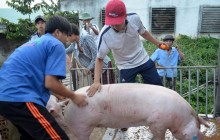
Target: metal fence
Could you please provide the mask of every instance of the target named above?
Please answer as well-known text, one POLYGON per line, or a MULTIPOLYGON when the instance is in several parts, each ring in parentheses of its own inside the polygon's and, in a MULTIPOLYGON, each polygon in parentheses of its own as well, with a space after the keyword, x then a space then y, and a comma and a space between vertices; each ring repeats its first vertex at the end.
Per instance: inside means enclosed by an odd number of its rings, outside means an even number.
MULTIPOLYGON (((161 67, 157 67, 157 69, 163 69, 165 72, 168 68, 172 70, 172 73, 176 68, 177 70, 177 77, 171 77, 172 81, 176 78, 176 84, 175 88, 177 92, 189 102, 199 115, 200 114, 201 114, 208 118, 213 118, 215 115, 215 100, 217 84, 217 76, 216 72, 217 67, 215 66, 180 66, 178 67, 169 67, 165 68, 161 67)), ((76 90, 81 87, 87 86, 92 84, 93 80, 93 75, 91 74, 86 76, 84 73, 84 69, 82 68, 72 68, 70 71, 70 76, 69 83, 70 87, 72 90, 76 90)), ((115 68, 111 68, 113 69, 106 69, 108 74, 110 70, 114 70, 114 75, 115 83, 119 83, 119 76, 120 78, 119 71, 115 68)), ((139 74, 136 78, 136 82, 138 83, 142 83, 143 81, 140 75, 139 74)), ((166 77, 162 78, 164 85, 166 85, 166 77)), ((110 77, 108 75, 108 82, 110 81, 110 77)), ((101 83, 102 81, 102 75, 101 77, 101 83)))

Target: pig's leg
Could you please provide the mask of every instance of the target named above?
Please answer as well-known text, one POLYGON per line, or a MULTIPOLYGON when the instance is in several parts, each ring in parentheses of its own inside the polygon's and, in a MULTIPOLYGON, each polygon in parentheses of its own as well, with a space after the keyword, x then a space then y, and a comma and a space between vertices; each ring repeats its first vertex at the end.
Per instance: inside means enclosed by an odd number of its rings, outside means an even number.
POLYGON ((166 129, 163 128, 165 127, 159 124, 157 126, 157 123, 155 123, 150 126, 149 127, 151 131, 151 132, 153 135, 155 140, 165 140, 165 135, 166 129))
POLYGON ((151 131, 153 135, 154 140, 155 139, 156 140, 165 140, 165 132, 166 131, 162 132, 158 130, 154 131, 154 130, 151 131))
POLYGON ((152 134, 153 134, 155 140, 165 140, 165 136, 166 128, 165 124, 162 122, 164 122, 162 117, 161 117, 162 115, 156 111, 156 112, 147 118, 146 123, 147 127, 148 125, 150 129, 152 134))
POLYGON ((73 131, 75 136, 77 139, 78 140, 89 140, 89 137, 94 128, 95 127, 81 126, 76 127, 78 126, 74 126, 74 128, 72 128, 72 132, 73 131))

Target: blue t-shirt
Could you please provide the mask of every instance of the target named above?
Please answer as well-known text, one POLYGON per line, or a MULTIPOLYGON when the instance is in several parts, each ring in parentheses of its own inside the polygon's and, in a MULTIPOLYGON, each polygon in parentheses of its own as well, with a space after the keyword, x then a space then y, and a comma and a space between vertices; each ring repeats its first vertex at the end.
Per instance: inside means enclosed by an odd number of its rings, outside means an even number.
POLYGON ((66 78, 66 56, 65 49, 63 43, 50 34, 46 34, 39 38, 28 42, 24 44, 20 47, 15 50, 4 63, 0 71, 0 101, 17 102, 33 102, 40 105, 45 106, 49 98, 50 94, 49 90, 45 86, 45 75, 52 75, 57 76, 61 79, 66 78))
MULTIPOLYGON (((173 46, 169 56, 168 53, 166 50, 158 49, 153 53, 151 57, 152 61, 157 62, 159 66, 164 67, 174 67, 178 66, 178 63, 181 59, 179 53, 175 47, 174 48, 173 46)), ((175 69, 166 69, 166 74, 164 69, 159 69, 157 70, 159 75, 162 76, 164 76, 165 73, 165 76, 170 78, 178 76, 177 75, 177 68, 173 68, 175 69)))

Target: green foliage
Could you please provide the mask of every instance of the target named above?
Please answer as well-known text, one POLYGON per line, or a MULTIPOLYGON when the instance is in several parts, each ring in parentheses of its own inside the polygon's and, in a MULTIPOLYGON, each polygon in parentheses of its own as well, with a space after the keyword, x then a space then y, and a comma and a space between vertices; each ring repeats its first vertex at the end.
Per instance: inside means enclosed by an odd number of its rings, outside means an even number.
POLYGON ((30 14, 39 10, 40 9, 40 5, 37 5, 31 6, 32 4, 35 0, 9 0, 11 1, 7 0, 6 3, 6 4, 16 10, 24 15, 30 14))
POLYGON ((45 16, 47 19, 51 16, 54 15, 58 15, 62 16, 66 18, 72 23, 74 23, 78 25, 78 13, 76 13, 72 11, 60 11, 60 2, 64 1, 63 0, 59 0, 53 1, 55 0, 50 0, 51 5, 50 3, 49 5, 46 1, 45 3, 45 0, 42 0, 42 2, 38 4, 35 4, 41 7, 40 8, 43 12, 45 16))
POLYGON ((218 55, 216 52, 218 52, 219 42, 219 40, 214 38, 208 37, 201 37, 192 39, 186 36, 182 35, 180 35, 177 39, 177 44, 179 44, 185 55, 186 56, 186 60, 183 61, 184 63, 180 65, 184 65, 189 66, 189 63, 191 66, 206 65, 217 65, 217 61, 218 55), (196 60, 192 58, 197 58, 196 60))
POLYGON ((56 0, 56 3, 54 0, 50 0, 51 4, 49 4, 46 2, 44 1, 46 0, 41 0, 43 1, 39 4, 37 5, 41 5, 40 6, 42 10, 45 15, 53 15, 57 12, 60 11, 60 2, 63 0, 56 0))
MULTIPOLYGON (((214 102, 213 97, 214 99, 213 95, 214 87, 212 82, 214 79, 213 75, 214 71, 210 69, 206 71, 205 67, 204 69, 198 69, 199 80, 198 83, 200 87, 202 85, 209 81, 211 81, 208 85, 208 94, 207 96, 206 93, 205 88, 203 89, 199 89, 198 93, 199 99, 198 97, 199 102, 198 103, 199 105, 197 106, 197 89, 197 75, 197 71, 196 69, 192 69, 191 68, 190 73, 188 69, 183 69, 182 74, 182 83, 180 83, 180 73, 178 73, 176 87, 177 91, 185 95, 185 99, 190 102, 194 109, 199 111, 201 113, 206 113, 206 96, 208 101, 207 112, 208 113, 212 112, 214 102), (190 89, 191 93, 189 97, 188 94, 187 94, 190 89), (208 76, 207 82, 206 80, 206 73, 208 76), (182 91, 179 90, 181 89, 182 91)), ((176 39, 174 43, 176 43, 184 54, 185 55, 185 59, 179 63, 179 66, 217 66, 218 64, 218 59, 219 41, 218 39, 209 37, 204 37, 192 38, 188 36, 184 35, 179 35, 176 39)), ((156 49, 157 49, 156 46, 149 42, 145 41, 144 42, 144 46, 150 56, 151 56, 156 49)))
MULTIPOLYGON (((56 14, 67 18, 69 21, 78 25, 78 13, 74 13, 73 11, 65 11, 63 12, 59 10, 60 8, 60 2, 63 0, 50 0, 51 4, 46 3, 45 0, 42 0, 41 3, 36 3, 38 4, 33 5, 34 0, 13 0, 5 2, 11 7, 24 15, 29 15, 33 13, 34 12, 36 12, 41 9, 43 11, 44 15, 46 18, 47 19, 51 16, 56 14)), ((18 23, 16 24, 8 21, 8 20, 1 18, 0 23, 1 23, 6 25, 7 29, 4 33, 7 39, 12 40, 22 41, 25 40, 27 41, 30 37, 36 30, 35 26, 31 21, 30 19, 19 19, 18 23)))
POLYGON ((5 34, 7 39, 11 40, 15 40, 19 41, 28 40, 30 36, 33 32, 34 29, 35 31, 35 28, 31 23, 29 19, 19 19, 17 24, 10 22, 6 19, 0 18, 1 19, 1 23, 7 25, 6 27, 6 31, 4 31, 4 35, 5 34))
MULTIPOLYGON (((78 13, 76 13, 72 11, 63 11, 65 12, 61 11, 59 11, 54 14, 67 18, 68 21, 72 23, 75 23, 77 26, 79 23, 78 13)), ((49 18, 50 17, 53 15, 47 15, 49 14, 45 15, 48 20, 49 18)))
MULTIPOLYGON (((204 37, 192 38, 188 36, 184 35, 179 35, 176 39, 174 43, 178 45, 183 53, 184 53, 185 57, 184 61, 182 61, 178 64, 181 66, 210 66, 217 65, 218 63, 217 58, 218 60, 218 56, 219 40, 215 38, 208 37, 204 37)), ((152 54, 157 48, 155 45, 147 41, 144 41, 144 46, 150 56, 152 55, 152 54)))

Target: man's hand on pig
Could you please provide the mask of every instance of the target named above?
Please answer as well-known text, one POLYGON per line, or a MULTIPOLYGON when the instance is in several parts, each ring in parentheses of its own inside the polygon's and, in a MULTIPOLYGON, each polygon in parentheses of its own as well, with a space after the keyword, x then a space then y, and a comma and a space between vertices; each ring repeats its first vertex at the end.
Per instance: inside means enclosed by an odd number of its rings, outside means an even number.
POLYGON ((96 92, 101 90, 101 83, 99 82, 94 82, 87 90, 88 94, 86 94, 90 97, 92 97, 96 92))
POLYGON ((73 97, 72 95, 71 100, 79 107, 83 107, 87 105, 88 105, 88 103, 86 99, 86 96, 85 95, 77 94, 73 94, 73 97))

